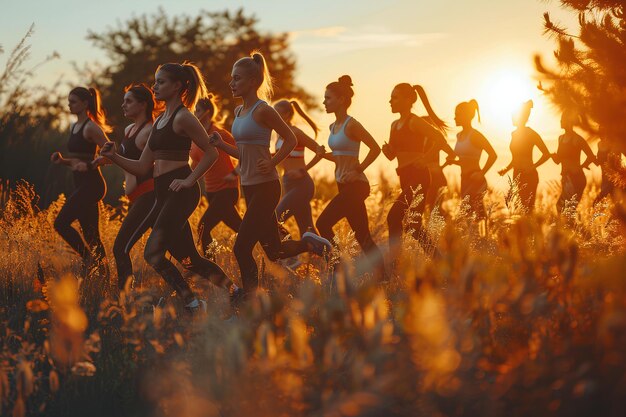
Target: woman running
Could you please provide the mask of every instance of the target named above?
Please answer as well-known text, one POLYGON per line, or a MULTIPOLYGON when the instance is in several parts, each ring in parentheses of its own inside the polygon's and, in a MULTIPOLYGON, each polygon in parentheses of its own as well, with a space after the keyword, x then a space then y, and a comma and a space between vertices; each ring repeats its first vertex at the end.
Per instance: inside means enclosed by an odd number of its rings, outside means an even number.
POLYGON ((165 112, 154 122, 147 145, 144 149, 139 160, 128 159, 116 153, 114 144, 110 143, 102 148, 101 154, 125 170, 137 176, 147 175, 153 168, 156 199, 153 208, 143 221, 153 228, 145 247, 144 258, 182 298, 187 309, 193 312, 204 306, 194 295, 190 287, 176 267, 165 255, 167 251, 187 269, 205 278, 220 287, 233 290, 233 295, 237 295, 237 289, 219 266, 199 255, 195 246, 188 218, 196 208, 200 195, 198 180, 217 159, 217 151, 210 144, 210 138, 202 125, 189 109, 193 109, 199 98, 206 97, 207 90, 199 69, 193 64, 166 63, 158 67, 153 88, 155 99, 165 102, 165 112), (192 140, 204 151, 204 155, 193 171, 188 163, 192 140))
POLYGON ((491 144, 482 133, 472 127, 472 121, 477 114, 480 123, 480 114, 477 100, 472 100, 458 104, 455 110, 455 121, 457 126, 462 127, 462 131, 457 134, 457 141, 454 150, 458 157, 456 162, 461 168, 461 197, 468 197, 471 209, 476 214, 478 219, 482 219, 486 217, 483 201, 484 195, 487 189, 487 183, 485 175, 495 162, 497 158, 497 154, 491 144), (488 158, 482 169, 480 166, 480 159, 483 151, 487 152, 488 158))
POLYGON ((77 122, 71 125, 67 148, 69 152, 66 159, 60 152, 53 153, 50 160, 54 163, 70 166, 72 170, 76 189, 66 201, 54 222, 54 228, 71 247, 82 258, 84 273, 97 264, 105 265, 106 258, 105 249, 100 237, 99 226, 99 209, 98 204, 106 193, 106 185, 99 168, 92 163, 96 155, 96 149, 105 145, 108 141, 106 134, 112 131, 111 127, 107 124, 105 113, 101 107, 100 94, 95 88, 76 87, 70 91, 68 98, 69 111, 77 117, 77 122), (82 235, 72 226, 73 220, 78 220, 82 230, 82 235))
MULTIPOLYGON (((431 181, 429 189, 425 196, 426 206, 431 211, 437 206, 441 215, 445 214, 441 207, 443 202, 441 198, 443 188, 447 186, 447 180, 443 172, 443 168, 453 163, 452 161, 456 158, 456 154, 447 142, 446 138, 447 128, 441 131, 442 134, 427 138, 428 142, 426 146, 428 150, 426 154, 426 165, 430 173, 431 181), (440 155, 442 151, 447 155, 446 161, 442 166, 440 163, 440 155)), ((425 121, 435 126, 434 120, 429 117, 423 117, 425 121)))
MULTIPOLYGON (((317 136, 319 129, 309 116, 304 111, 298 102, 294 100, 281 100, 274 104, 275 109, 297 138, 297 145, 281 163, 282 173, 282 197, 276 210, 279 221, 287 221, 291 216, 295 217, 301 236, 308 231, 315 231, 313 222, 310 202, 313 198, 315 188, 313 180, 307 171, 323 158, 322 157, 325 151, 324 147, 316 143, 314 139, 310 137, 292 123, 294 116, 296 112, 307 122, 317 136), (309 163, 305 164, 304 155, 306 147, 317 154, 309 163)), ((281 149, 284 140, 279 136, 275 148, 277 152, 281 149)))
POLYGON ((398 162, 397 173, 400 181, 401 193, 392 206, 387 217, 387 221, 389 232, 389 249, 392 254, 401 242, 404 217, 417 194, 422 194, 421 201, 413 208, 412 221, 407 226, 413 230, 413 238, 423 243, 429 244, 427 236, 423 236, 422 219, 426 203, 425 197, 429 190, 431 179, 426 157, 429 145, 433 146, 434 138, 444 141, 442 133, 446 128, 446 124, 434 113, 424 90, 421 86, 402 83, 395 86, 391 94, 390 104, 392 113, 400 113, 400 118, 392 123, 389 142, 383 145, 382 150, 385 155, 390 161, 397 158, 398 162), (412 112, 412 106, 417 100, 418 94, 430 117, 434 122, 434 126, 412 112), (433 139, 429 142, 427 138, 433 139))
MULTIPOLYGON (((208 201, 208 206, 201 219, 198 226, 198 233, 202 247, 204 253, 213 240, 210 232, 221 222, 237 233, 242 220, 237 210, 237 204, 239 197, 238 175, 229 155, 222 150, 218 148, 218 159, 204 176, 205 190, 208 201)), ((217 108, 212 94, 207 98, 200 99, 197 104, 195 114, 209 135, 216 132, 228 143, 234 146, 235 142, 231 134, 217 122, 217 108)), ((192 168, 196 167, 203 157, 203 150, 192 142, 191 152, 192 168)))
MULTIPOLYGON (((136 242, 147 230, 151 226, 144 221, 153 207, 155 198, 153 174, 151 170, 146 174, 137 176, 124 170, 125 183, 125 194, 129 200, 128 212, 121 225, 113 245, 113 251, 116 263, 119 289, 123 291, 129 278, 133 277, 132 263, 130 257, 130 251, 136 242)), ((126 88, 122 106, 124 116, 133 121, 125 130, 124 138, 119 147, 121 156, 134 160, 139 160, 148 139, 153 123, 154 117, 159 111, 153 94, 149 87, 144 84, 132 84, 126 88)))
POLYGON ((351 77, 344 75, 336 81, 329 84, 326 88, 323 104, 327 113, 334 113, 336 121, 330 127, 329 146, 332 152, 325 157, 335 162, 335 177, 338 188, 338 193, 326 206, 317 221, 317 227, 321 235, 330 241, 334 241, 333 226, 343 218, 347 219, 355 234, 356 239, 370 261, 375 277, 380 280, 385 279, 384 264, 382 254, 372 238, 369 227, 365 199, 370 195, 370 186, 368 180, 363 171, 377 158, 381 151, 379 146, 367 130, 357 121, 347 114, 354 94, 351 77), (370 149, 363 162, 358 161, 361 141, 370 149))
POLYGON ((560 214, 567 200, 573 200, 575 204, 574 209, 578 206, 586 186, 586 179, 583 169, 589 169, 589 165, 595 161, 595 156, 589 145, 579 134, 575 132, 574 127, 580 117, 571 111, 564 111, 561 118, 561 126, 564 130, 564 134, 559 137, 557 152, 552 155, 554 162, 562 166, 561 174, 562 176, 562 192, 557 204, 557 209, 560 214), (581 166, 580 160, 581 152, 585 153, 587 157, 581 166))
POLYGON ((513 169, 514 181, 518 184, 521 203, 527 212, 531 212, 534 208, 538 183, 539 182, 537 169, 552 156, 539 134, 526 125, 530 116, 533 105, 532 99, 523 104, 517 113, 513 115, 513 123, 516 128, 512 133, 512 137, 510 145, 510 149, 512 156, 512 161, 507 167, 498 171, 499 175, 504 176, 509 170, 513 169), (537 162, 533 162, 533 150, 536 146, 543 154, 537 162))
POLYGON ((258 270, 253 254, 254 247, 258 241, 271 261, 292 257, 307 251, 322 255, 332 247, 329 242, 311 232, 304 233, 300 241, 290 240, 281 242, 275 210, 280 199, 281 189, 276 166, 286 158, 296 145, 298 139, 275 110, 258 96, 269 100, 271 96, 271 80, 263 55, 254 52, 251 57, 240 58, 233 66, 230 85, 234 97, 243 98, 243 104, 235 109, 235 119, 232 126, 232 133, 236 143, 236 148, 216 136, 214 144, 239 160, 240 174, 242 189, 247 206, 234 247, 235 256, 239 265, 245 294, 249 295, 257 289, 259 284, 258 270), (270 141, 272 129, 284 140, 281 149, 272 157, 270 153, 270 141))

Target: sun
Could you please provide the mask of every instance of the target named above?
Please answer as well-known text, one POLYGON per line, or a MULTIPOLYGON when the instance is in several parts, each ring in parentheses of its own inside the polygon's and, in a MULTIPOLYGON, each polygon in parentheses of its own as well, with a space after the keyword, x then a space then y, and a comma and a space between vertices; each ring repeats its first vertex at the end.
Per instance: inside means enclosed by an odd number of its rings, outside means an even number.
POLYGON ((481 89, 481 94, 477 96, 481 109, 481 114, 484 121, 499 130, 507 130, 512 127, 511 116, 513 112, 519 108, 520 104, 530 99, 536 100, 539 92, 531 75, 519 70, 509 69, 502 69, 492 73, 485 81, 481 89))

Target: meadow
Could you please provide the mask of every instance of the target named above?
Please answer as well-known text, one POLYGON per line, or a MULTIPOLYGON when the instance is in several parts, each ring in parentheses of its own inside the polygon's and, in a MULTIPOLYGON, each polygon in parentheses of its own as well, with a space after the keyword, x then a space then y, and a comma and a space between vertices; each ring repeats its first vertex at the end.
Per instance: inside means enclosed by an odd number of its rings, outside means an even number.
MULTIPOLYGON (((486 198, 489 220, 478 223, 452 190, 442 194, 442 204, 423 219, 443 256, 433 259, 413 238, 405 237, 402 253, 387 258, 390 280, 378 285, 364 272, 362 255, 344 220, 338 228, 340 267, 332 274, 321 258, 313 257, 293 271, 269 262, 257 251, 263 290, 234 317, 230 316, 227 294, 191 276, 195 291, 208 301, 208 314, 190 317, 142 258, 145 236, 132 251, 137 282, 120 294, 117 290, 112 256, 110 281, 101 268, 82 275, 79 260, 52 229, 53 220, 65 200, 63 195, 45 210, 37 210, 34 187, 22 182, 14 191, 4 190, 0 228, 0 416, 324 416, 623 416, 626 412, 626 266, 625 248, 626 203, 620 194, 591 206, 597 187, 590 186, 578 210, 554 211, 558 185, 545 186, 533 215, 520 211, 514 188, 506 194, 491 192, 486 198), (167 300, 157 307, 160 296, 167 300)), ((381 174, 367 203, 374 240, 386 249, 386 214, 396 190, 381 174)), ((237 281, 239 272, 231 249, 235 236, 220 224, 208 253, 237 281)), ((101 232, 108 254, 127 205, 123 200, 118 208, 101 205, 101 232)), ((314 207, 315 217, 333 191, 331 184, 320 180, 314 207)), ((202 202, 191 219, 194 229, 206 202, 202 202)))

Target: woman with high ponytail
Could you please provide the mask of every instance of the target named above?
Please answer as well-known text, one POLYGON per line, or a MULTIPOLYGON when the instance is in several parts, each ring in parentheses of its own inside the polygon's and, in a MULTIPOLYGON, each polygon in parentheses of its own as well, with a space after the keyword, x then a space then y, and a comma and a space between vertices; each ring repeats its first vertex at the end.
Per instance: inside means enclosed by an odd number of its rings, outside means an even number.
POLYGON ((165 255, 168 251, 184 268, 209 280, 215 285, 232 291, 232 296, 237 296, 238 290, 220 267, 200 255, 196 249, 188 219, 197 206, 200 196, 198 180, 211 166, 217 158, 217 150, 210 144, 211 138, 220 134, 214 133, 210 136, 192 112, 200 98, 206 97, 207 91, 202 75, 195 65, 188 63, 168 63, 158 67, 155 76, 155 82, 152 88, 156 100, 165 103, 165 110, 154 122, 147 143, 138 160, 127 158, 117 153, 113 142, 102 148, 101 154, 125 170, 137 176, 144 176, 153 171, 156 200, 152 208, 131 239, 135 240, 145 227, 153 227, 145 247, 144 258, 183 299, 186 309, 190 312, 195 312, 206 306, 206 302, 198 300, 188 284, 176 267, 165 255), (205 153, 193 170, 188 166, 192 141, 205 153))
POLYGON ((428 251, 432 250, 432 244, 423 229, 422 224, 426 201, 426 196, 429 192, 431 184, 431 176, 427 165, 428 161, 428 154, 436 144, 442 142, 447 144, 443 135, 447 128, 446 124, 435 114, 423 88, 418 85, 413 86, 407 83, 402 83, 395 86, 391 93, 390 104, 392 113, 400 113, 400 118, 392 123, 389 142, 383 145, 382 151, 389 160, 398 159, 397 173, 399 177, 401 192, 389 211, 387 218, 389 233, 389 249, 392 254, 401 242, 405 215, 416 197, 418 202, 412 209, 412 214, 411 218, 417 220, 406 225, 413 231, 413 237, 428 251), (427 111, 430 121, 413 113, 412 106, 417 101, 418 95, 427 111))
POLYGON ((472 127, 472 121, 477 114, 480 123, 480 115, 478 101, 472 100, 458 104, 455 110, 455 121, 457 126, 461 127, 462 131, 457 134, 457 142, 454 149, 459 159, 454 162, 461 167, 461 197, 468 196, 470 205, 473 211, 480 220, 486 217, 483 200, 487 187, 485 175, 495 162, 497 158, 497 154, 491 144, 482 133, 472 127), (483 168, 480 167, 480 159, 483 151, 487 152, 488 158, 483 168))
POLYGON ((112 129, 107 123, 104 111, 101 107, 99 92, 95 88, 76 87, 70 91, 68 98, 69 111, 77 117, 77 122, 70 126, 70 135, 67 147, 69 153, 64 156, 59 152, 52 153, 51 158, 52 163, 67 165, 72 169, 76 188, 66 201, 54 222, 55 229, 70 246, 82 259, 85 274, 94 267, 103 265, 106 271, 106 256, 104 246, 100 238, 99 225, 99 203, 106 193, 106 185, 98 166, 93 164, 97 148, 110 143, 105 133, 110 133, 112 129), (72 225, 74 220, 78 220, 82 230, 82 237, 72 225))
POLYGON ((363 171, 377 158, 381 151, 379 145, 367 130, 356 120, 347 114, 354 95, 352 80, 347 74, 337 80, 327 85, 323 102, 326 112, 334 114, 336 120, 330 127, 330 134, 328 142, 331 152, 324 157, 335 163, 335 177, 338 188, 338 194, 329 202, 320 215, 316 224, 321 235, 332 242, 334 238, 333 226, 345 217, 355 233, 355 237, 369 261, 373 274, 377 280, 384 280, 386 276, 382 253, 373 240, 370 231, 365 201, 370 193, 370 184, 363 171), (362 163, 359 159, 359 154, 361 141, 368 147, 369 151, 362 163))
MULTIPOLYGON (((281 163, 282 173, 282 197, 276 210, 279 221, 286 221, 289 217, 294 216, 301 236, 308 231, 315 230, 313 222, 310 202, 313 197, 315 188, 313 180, 308 172, 323 156, 325 149, 292 122, 296 113, 310 126, 316 137, 319 130, 317 126, 296 100, 288 100, 284 99, 274 103, 274 108, 296 136, 297 140, 296 146, 281 163), (310 162, 305 164, 304 154, 306 147, 317 154, 310 162)), ((279 151, 283 143, 283 139, 279 137, 276 143, 276 151, 279 151)))
POLYGON ((301 240, 281 241, 277 219, 275 211, 281 195, 281 188, 276 168, 289 154, 297 144, 297 137, 276 111, 264 100, 271 100, 271 80, 265 60, 259 52, 253 52, 251 56, 242 58, 235 62, 232 69, 230 87, 234 97, 243 99, 243 104, 235 109, 235 119, 232 126, 232 132, 236 146, 231 145, 220 139, 215 142, 216 146, 235 158, 239 159, 240 180, 247 207, 234 246, 234 253, 239 266, 245 295, 250 295, 259 287, 258 270, 253 254, 254 247, 258 241, 271 261, 293 257, 306 251, 321 255, 330 249, 330 243, 311 232, 304 233, 301 240), (282 147, 272 156, 270 152, 270 140, 273 129, 283 140, 282 147))
MULTIPOLYGON (((221 149, 218 149, 218 158, 214 165, 210 168, 204 176, 205 190, 208 202, 208 206, 199 223, 198 228, 202 251, 206 251, 213 240, 210 233, 221 221, 236 233, 239 229, 242 220, 236 206, 239 199, 239 191, 238 172, 235 168, 229 155, 221 149)), ((223 140, 234 146, 234 139, 230 133, 220 125, 218 118, 218 111, 215 97, 211 94, 206 98, 200 99, 197 104, 195 114, 209 135, 215 132, 219 133, 223 140)), ((191 154, 193 168, 201 160, 203 153, 201 149, 192 143, 191 154)))
POLYGON ((513 124, 516 128, 512 133, 510 148, 512 156, 512 160, 508 166, 498 171, 499 175, 504 176, 509 170, 513 169, 514 180, 518 187, 519 195, 522 205, 527 212, 531 212, 534 209, 536 193, 539 180, 538 175, 537 168, 551 158, 551 154, 539 134, 526 125, 530 116, 534 101, 530 100, 521 105, 517 112, 513 114, 512 118, 513 124), (543 154, 537 162, 533 162, 533 151, 536 146, 543 154))

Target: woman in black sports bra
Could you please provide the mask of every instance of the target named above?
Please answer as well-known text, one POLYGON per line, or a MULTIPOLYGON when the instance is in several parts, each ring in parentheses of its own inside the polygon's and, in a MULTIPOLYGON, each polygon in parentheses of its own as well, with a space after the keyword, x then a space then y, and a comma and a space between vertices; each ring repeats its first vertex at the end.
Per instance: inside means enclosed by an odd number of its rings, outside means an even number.
POLYGON ((144 225, 152 225, 152 231, 146 245, 144 255, 145 259, 183 299, 187 309, 194 311, 201 307, 201 301, 196 299, 190 287, 176 267, 165 255, 167 251, 187 269, 226 289, 231 288, 236 295, 239 289, 233 284, 221 268, 197 253, 188 219, 197 206, 200 196, 200 189, 197 181, 217 159, 217 151, 209 142, 209 135, 189 109, 193 109, 200 98, 207 96, 207 90, 199 69, 193 64, 167 63, 157 69, 153 89, 156 100, 165 101, 166 111, 154 122, 147 145, 138 160, 127 159, 117 154, 112 143, 101 150, 101 154, 127 171, 136 175, 147 175, 153 168, 156 201, 148 216, 144 220, 144 225), (189 167, 188 159, 192 140, 205 153, 194 170, 189 167))
MULTIPOLYGON (((139 238, 151 227, 144 220, 154 205, 155 197, 153 176, 151 171, 144 175, 136 176, 124 170, 125 180, 125 194, 129 200, 128 211, 120 227, 113 246, 113 251, 115 259, 118 277, 118 288, 123 291, 128 279, 134 276, 130 256, 130 251, 139 238)), ((125 116, 134 122, 126 127, 124 138, 120 145, 120 155, 128 159, 139 160, 142 152, 147 142, 153 124, 154 118, 160 110, 149 87, 144 84, 133 84, 126 87, 122 107, 125 116)))
POLYGON ((100 106, 100 96, 98 91, 92 88, 76 87, 70 91, 68 98, 69 111, 77 117, 77 122, 71 126, 67 149, 69 153, 64 156, 59 152, 52 153, 51 158, 52 163, 67 165, 73 170, 74 181, 76 189, 66 201, 54 222, 54 228, 61 236, 82 258, 85 271, 90 268, 99 264, 105 264, 106 256, 104 247, 100 237, 99 228, 99 214, 98 203, 104 196, 106 192, 106 185, 99 168, 91 163, 96 155, 96 149, 109 142, 106 134, 112 130, 107 124, 105 115, 100 106), (73 220, 78 220, 82 230, 82 235, 72 226, 73 220))

